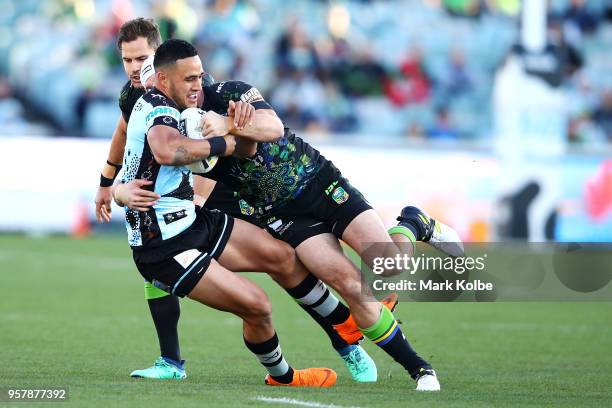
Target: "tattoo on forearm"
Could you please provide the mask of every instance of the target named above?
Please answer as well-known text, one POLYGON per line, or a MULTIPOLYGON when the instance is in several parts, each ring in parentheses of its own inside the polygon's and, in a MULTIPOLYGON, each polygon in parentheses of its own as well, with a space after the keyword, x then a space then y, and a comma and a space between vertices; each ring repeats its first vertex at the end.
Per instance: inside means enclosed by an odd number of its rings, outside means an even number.
POLYGON ((179 146, 176 150, 174 156, 173 165, 184 165, 192 163, 196 161, 197 159, 196 157, 188 153, 187 149, 183 146, 179 146))

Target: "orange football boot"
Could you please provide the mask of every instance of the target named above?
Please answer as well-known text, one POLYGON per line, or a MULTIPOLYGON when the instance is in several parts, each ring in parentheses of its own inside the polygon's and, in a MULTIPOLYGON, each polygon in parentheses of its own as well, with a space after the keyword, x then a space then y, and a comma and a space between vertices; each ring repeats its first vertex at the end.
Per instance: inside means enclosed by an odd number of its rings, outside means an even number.
POLYGON ((336 384, 337 375, 334 370, 327 368, 306 368, 308 369, 294 370, 293 381, 287 384, 280 383, 276 381, 268 374, 265 378, 266 385, 277 386, 309 387, 330 387, 336 384))

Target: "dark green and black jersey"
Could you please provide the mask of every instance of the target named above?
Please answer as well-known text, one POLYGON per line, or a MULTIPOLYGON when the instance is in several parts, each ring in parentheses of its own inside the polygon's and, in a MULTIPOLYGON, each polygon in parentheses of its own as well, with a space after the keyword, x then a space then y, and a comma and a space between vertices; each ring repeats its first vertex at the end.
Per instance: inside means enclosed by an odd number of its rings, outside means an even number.
POLYGON ((241 81, 224 81, 219 83, 215 83, 203 86, 204 99, 201 108, 202 110, 207 111, 211 110, 221 114, 226 114, 230 100, 236 101, 241 101, 252 104, 255 109, 273 109, 264 99, 258 89, 248 84, 241 81))
MULTIPOLYGON (((282 206, 291 199, 296 197, 307 187, 314 176, 326 162, 325 158, 314 148, 286 128, 284 135, 275 143, 259 143, 255 155, 245 159, 230 157, 221 158, 211 172, 207 173, 206 177, 220 181, 239 193, 241 197, 257 209, 260 214, 282 206)), ((237 81, 229 81, 204 87, 205 98, 202 106, 202 110, 212 110, 220 114, 226 113, 230 100, 249 102, 257 109, 271 109, 270 105, 265 101, 257 89, 243 82, 237 81)))
POLYGON ((145 92, 144 88, 137 88, 132 85, 129 79, 122 89, 119 98, 119 106, 125 121, 128 122, 133 108, 137 101, 145 92))

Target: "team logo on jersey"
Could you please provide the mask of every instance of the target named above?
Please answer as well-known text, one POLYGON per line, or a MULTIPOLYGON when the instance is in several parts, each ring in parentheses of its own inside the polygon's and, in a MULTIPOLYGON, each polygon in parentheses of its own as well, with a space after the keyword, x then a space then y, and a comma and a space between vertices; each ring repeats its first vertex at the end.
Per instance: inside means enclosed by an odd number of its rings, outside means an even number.
POLYGON ((257 88, 252 87, 247 91, 240 96, 241 101, 248 103, 258 102, 259 101, 263 101, 263 98, 261 94, 257 88))
POLYGON ((349 197, 349 195, 343 188, 339 186, 334 190, 332 194, 332 198, 337 204, 341 204, 347 201, 349 197))
POLYGON ((254 207, 250 206, 245 200, 241 199, 239 201, 240 211, 243 215, 250 216, 254 214, 254 207))

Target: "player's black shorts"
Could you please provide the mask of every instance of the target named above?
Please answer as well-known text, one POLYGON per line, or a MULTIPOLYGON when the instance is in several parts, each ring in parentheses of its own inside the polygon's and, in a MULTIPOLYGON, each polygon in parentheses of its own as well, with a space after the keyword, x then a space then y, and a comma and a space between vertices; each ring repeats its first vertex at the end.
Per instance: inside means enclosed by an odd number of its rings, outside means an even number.
POLYGON ((234 222, 234 218, 219 211, 204 208, 196 212, 196 218, 192 226, 180 234, 164 242, 163 247, 145 250, 133 251, 134 260, 139 271, 143 277, 157 287, 168 292, 181 297, 188 295, 204 275, 212 259, 220 257, 230 237, 234 222))
POLYGON ((295 248, 307 239, 325 233, 332 233, 340 239, 346 228, 357 215, 372 208, 363 195, 344 178, 341 173, 331 162, 327 162, 317 174, 311 183, 297 198, 293 199, 284 206, 260 217, 261 222, 265 224, 267 229, 273 236, 286 242, 295 248))
POLYGON ((218 181, 213 190, 208 198, 205 202, 204 207, 211 209, 216 209, 233 217, 238 218, 263 228, 255 214, 255 210, 252 206, 242 199, 230 188, 218 181))

